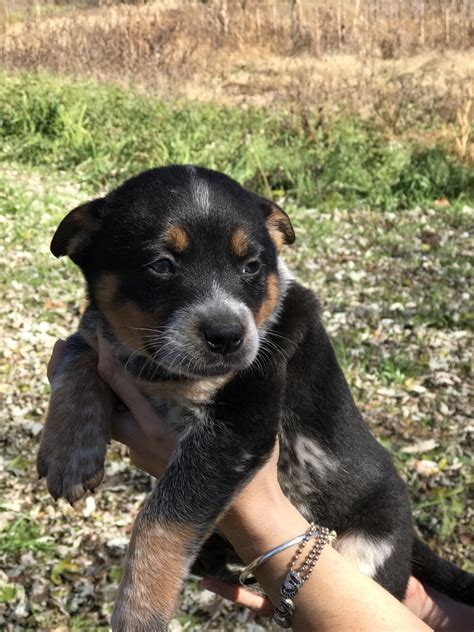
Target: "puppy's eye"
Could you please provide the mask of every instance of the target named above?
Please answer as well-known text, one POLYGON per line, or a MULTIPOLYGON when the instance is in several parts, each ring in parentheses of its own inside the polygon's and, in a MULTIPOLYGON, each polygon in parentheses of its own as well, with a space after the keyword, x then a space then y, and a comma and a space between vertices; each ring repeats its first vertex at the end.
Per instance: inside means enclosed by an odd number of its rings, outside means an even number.
POLYGON ((243 274, 249 275, 253 275, 259 272, 261 267, 261 265, 260 261, 256 260, 252 260, 247 262, 242 269, 243 274))
POLYGON ((157 261, 151 266, 154 272, 162 275, 171 274, 173 273, 175 269, 173 263, 170 259, 166 258, 162 258, 157 261))

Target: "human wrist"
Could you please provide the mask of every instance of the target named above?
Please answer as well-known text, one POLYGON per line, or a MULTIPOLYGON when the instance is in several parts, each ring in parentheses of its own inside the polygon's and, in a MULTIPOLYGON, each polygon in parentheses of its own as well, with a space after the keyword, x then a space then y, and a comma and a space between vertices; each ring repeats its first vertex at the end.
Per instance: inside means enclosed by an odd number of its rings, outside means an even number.
POLYGON ((247 499, 240 499, 227 513, 220 524, 220 529, 231 543, 243 560, 248 563, 261 554, 285 541, 305 532, 309 524, 305 519, 284 495, 280 490, 262 498, 260 502, 254 502, 247 499))

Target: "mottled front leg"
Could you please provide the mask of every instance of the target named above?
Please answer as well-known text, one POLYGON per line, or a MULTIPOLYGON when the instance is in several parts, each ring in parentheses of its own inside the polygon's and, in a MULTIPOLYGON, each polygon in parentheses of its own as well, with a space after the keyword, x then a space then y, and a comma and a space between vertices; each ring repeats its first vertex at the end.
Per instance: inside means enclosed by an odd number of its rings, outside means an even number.
POLYGON ((136 521, 125 563, 124 574, 118 593, 112 618, 113 632, 156 632, 166 630, 174 611, 181 584, 203 543, 212 531, 215 524, 238 492, 252 477, 271 454, 276 438, 278 418, 278 395, 274 396, 272 404, 261 399, 261 407, 251 395, 246 406, 241 396, 230 407, 216 405, 213 410, 219 418, 189 418, 188 427, 162 479, 151 495, 136 521))
POLYGON ((110 440, 110 419, 113 401, 113 395, 110 389, 99 376, 97 370, 97 353, 85 343, 80 334, 76 334, 67 340, 63 358, 52 380, 50 401, 37 460, 37 467, 40 477, 46 477, 48 489, 53 498, 63 497, 72 503, 80 499, 88 490, 92 491, 101 483, 107 442, 110 440))

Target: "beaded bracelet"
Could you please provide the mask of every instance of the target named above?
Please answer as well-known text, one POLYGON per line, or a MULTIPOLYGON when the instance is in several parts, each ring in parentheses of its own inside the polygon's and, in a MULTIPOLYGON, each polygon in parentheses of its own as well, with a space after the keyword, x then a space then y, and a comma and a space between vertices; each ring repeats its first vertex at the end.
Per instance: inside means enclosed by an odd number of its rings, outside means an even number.
POLYGON ((281 597, 275 609, 274 616, 275 621, 281 628, 290 628, 292 616, 295 610, 295 605, 293 600, 303 585, 309 578, 325 546, 332 543, 337 537, 335 531, 330 531, 326 527, 316 526, 313 525, 313 533, 316 540, 308 555, 298 570, 295 570, 296 563, 300 556, 306 543, 302 541, 292 560, 291 564, 280 591, 281 597))

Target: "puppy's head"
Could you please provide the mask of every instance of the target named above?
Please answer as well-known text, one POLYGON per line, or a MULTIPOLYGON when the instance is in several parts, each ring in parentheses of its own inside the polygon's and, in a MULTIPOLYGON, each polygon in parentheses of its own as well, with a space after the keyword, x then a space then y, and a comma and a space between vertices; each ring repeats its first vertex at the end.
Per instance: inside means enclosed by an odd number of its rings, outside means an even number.
POLYGON ((244 189, 229 177, 215 171, 189 166, 173 166, 147 171, 128 181, 105 197, 82 205, 65 217, 53 237, 51 249, 55 256, 67 255, 82 268, 87 280, 91 304, 102 312, 119 341, 131 351, 146 357, 172 373, 190 377, 221 375, 248 367, 256 357, 262 335, 279 305, 284 281, 279 272, 278 253, 283 245, 293 243, 294 233, 288 216, 275 204, 244 189))

